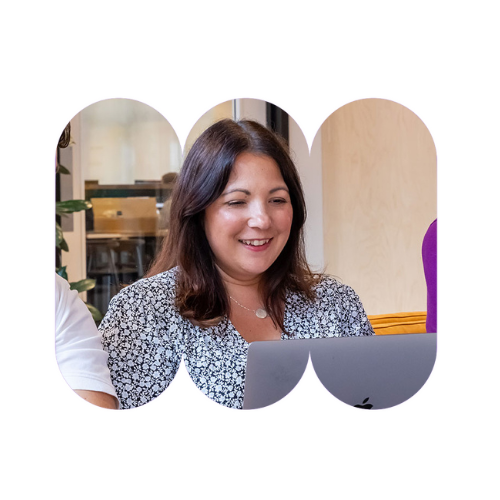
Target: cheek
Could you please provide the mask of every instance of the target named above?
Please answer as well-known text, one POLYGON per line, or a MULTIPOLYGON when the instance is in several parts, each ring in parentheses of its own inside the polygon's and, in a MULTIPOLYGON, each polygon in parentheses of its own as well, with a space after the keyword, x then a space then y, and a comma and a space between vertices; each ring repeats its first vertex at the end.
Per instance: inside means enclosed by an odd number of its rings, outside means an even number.
POLYGON ((217 222, 214 228, 217 232, 215 236, 221 238, 226 237, 230 237, 237 233, 241 231, 241 221, 238 217, 233 214, 225 212, 223 212, 219 214, 218 213, 217 222))
POLYGON ((217 246, 218 242, 222 244, 223 240, 230 237, 235 233, 241 231, 241 220, 233 213, 223 210, 219 210, 206 214, 209 216, 205 218, 205 231, 207 238, 211 244, 217 246))
POLYGON ((283 215, 282 221, 282 225, 281 227, 283 231, 288 233, 290 232, 293 220, 293 210, 291 207, 290 210, 286 211, 283 215))

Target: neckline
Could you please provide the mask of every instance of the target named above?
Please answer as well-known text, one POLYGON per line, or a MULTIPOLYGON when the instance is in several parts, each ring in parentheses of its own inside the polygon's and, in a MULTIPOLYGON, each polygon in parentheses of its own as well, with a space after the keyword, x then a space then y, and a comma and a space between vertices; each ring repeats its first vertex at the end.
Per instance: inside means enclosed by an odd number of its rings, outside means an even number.
MULTIPOLYGON (((241 339, 241 341, 246 345, 244 346, 248 346, 253 342, 248 342, 240 333, 236 328, 231 321, 229 317, 226 317, 226 320, 229 327, 239 340, 241 339)), ((285 336, 284 332, 281 332, 280 339, 278 340, 285 340, 285 336)))
MULTIPOLYGON (((236 336, 239 340, 243 341, 244 345, 248 347, 252 343, 247 341, 243 337, 233 324, 228 316, 224 316, 228 326, 236 336)), ((286 293, 285 302, 284 319, 283 323, 286 327, 287 319, 289 316, 289 297, 290 293, 288 290, 286 293)), ((282 331, 280 335, 280 340, 285 340, 286 338, 285 333, 282 331)))

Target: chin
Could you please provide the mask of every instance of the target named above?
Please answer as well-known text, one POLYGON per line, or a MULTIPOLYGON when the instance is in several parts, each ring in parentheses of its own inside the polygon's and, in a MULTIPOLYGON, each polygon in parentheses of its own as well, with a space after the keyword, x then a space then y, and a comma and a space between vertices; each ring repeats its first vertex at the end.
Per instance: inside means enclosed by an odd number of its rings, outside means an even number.
POLYGON ((262 266, 256 267, 249 269, 248 268, 243 271, 245 274, 250 275, 257 277, 262 275, 271 267, 272 263, 266 266, 262 266))

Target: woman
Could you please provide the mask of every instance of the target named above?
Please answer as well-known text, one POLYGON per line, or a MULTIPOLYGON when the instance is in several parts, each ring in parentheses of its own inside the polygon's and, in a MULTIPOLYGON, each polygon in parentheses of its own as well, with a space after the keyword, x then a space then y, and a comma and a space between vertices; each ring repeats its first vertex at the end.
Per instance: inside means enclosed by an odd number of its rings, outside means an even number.
POLYGON ((216 402, 232 408, 242 408, 247 351, 249 343, 256 340, 326 337, 353 335, 372 335, 373 331, 358 297, 352 289, 325 275, 313 275, 305 260, 303 229, 306 213, 303 193, 298 174, 285 146, 276 135, 256 122, 223 120, 209 128, 197 139, 186 158, 173 193, 169 236, 146 278, 126 288, 114 298, 101 325, 104 346, 109 353, 109 368, 122 408, 128 408, 144 404, 160 394, 174 377, 182 355, 189 373, 200 390, 216 402))

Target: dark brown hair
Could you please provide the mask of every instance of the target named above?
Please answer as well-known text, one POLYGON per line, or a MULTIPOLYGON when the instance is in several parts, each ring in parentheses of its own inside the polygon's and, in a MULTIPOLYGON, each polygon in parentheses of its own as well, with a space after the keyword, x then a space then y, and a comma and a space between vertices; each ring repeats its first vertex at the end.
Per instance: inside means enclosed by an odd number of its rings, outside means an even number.
POLYGON ((183 316, 202 326, 209 326, 215 324, 230 311, 229 299, 203 228, 204 210, 221 195, 227 183, 237 157, 245 152, 270 157, 275 161, 288 188, 293 209, 293 217, 289 239, 277 259, 264 274, 261 284, 261 292, 264 305, 275 325, 284 330, 283 317, 287 289, 301 292, 311 299, 314 295, 312 287, 316 279, 308 267, 305 257, 303 227, 306 217, 306 210, 303 192, 298 172, 288 152, 288 146, 280 137, 257 122, 245 120, 237 122, 227 119, 217 122, 202 133, 193 145, 185 160, 173 192, 170 216, 170 231, 147 275, 151 276, 178 266, 177 275, 176 305, 183 316))

